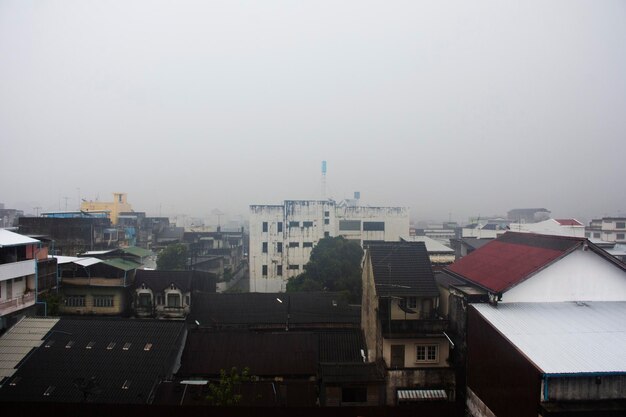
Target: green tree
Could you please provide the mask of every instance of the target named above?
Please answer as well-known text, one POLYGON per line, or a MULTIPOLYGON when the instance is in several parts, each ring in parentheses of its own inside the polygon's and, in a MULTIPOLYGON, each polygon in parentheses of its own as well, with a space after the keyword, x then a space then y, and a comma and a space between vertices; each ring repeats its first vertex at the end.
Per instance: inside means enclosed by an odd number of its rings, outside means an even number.
POLYGON ((177 244, 173 244, 160 251, 157 258, 157 270, 186 270, 187 268, 189 255, 187 246, 181 243, 177 244))
POLYGON ((39 300, 45 302, 47 307, 47 314, 50 316, 59 316, 59 307, 63 298, 58 294, 49 291, 38 295, 39 300))
POLYGON ((250 381, 249 368, 244 368, 240 374, 235 366, 233 367, 228 374, 224 369, 220 370, 220 378, 217 383, 209 382, 208 389, 209 393, 206 398, 211 405, 220 406, 230 406, 237 405, 241 400, 242 396, 239 387, 242 382, 250 381))
POLYGON ((319 291, 323 290, 344 292, 349 302, 360 303, 361 295, 361 279, 362 271, 361 264, 363 256, 363 251, 360 245, 354 241, 348 240, 342 237, 325 237, 313 248, 309 262, 304 267, 304 272, 288 281, 287 292, 302 291, 319 291))

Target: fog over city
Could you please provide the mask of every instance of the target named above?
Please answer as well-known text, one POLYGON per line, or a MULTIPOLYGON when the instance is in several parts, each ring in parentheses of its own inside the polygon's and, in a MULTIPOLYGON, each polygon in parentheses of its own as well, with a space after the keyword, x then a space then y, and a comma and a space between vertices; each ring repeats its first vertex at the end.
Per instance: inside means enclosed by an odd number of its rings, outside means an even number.
POLYGON ((287 199, 316 199, 321 197, 321 161, 327 160, 326 197, 342 200, 359 190, 364 204, 411 207, 411 218, 466 221, 469 216, 503 214, 514 207, 546 207, 554 215, 586 219, 606 215, 626 215, 626 139, 626 1, 587 1, 309 1, 43 1, 3 0, 0 4, 0 203, 28 212, 78 208, 79 199, 111 200, 113 192, 126 192, 134 210, 154 215, 183 214, 211 219, 213 210, 246 216, 249 204, 275 204, 287 199))

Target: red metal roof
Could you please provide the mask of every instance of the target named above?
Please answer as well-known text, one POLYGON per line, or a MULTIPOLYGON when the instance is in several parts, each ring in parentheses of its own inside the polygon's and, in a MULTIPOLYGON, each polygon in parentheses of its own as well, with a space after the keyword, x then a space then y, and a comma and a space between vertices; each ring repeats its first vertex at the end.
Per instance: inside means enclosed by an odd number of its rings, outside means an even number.
POLYGON ((555 219, 560 225, 565 226, 582 226, 584 225, 575 219, 555 219))
POLYGON ((526 279, 584 242, 586 239, 566 237, 541 235, 526 233, 520 233, 508 232, 500 237, 467 255, 445 269, 492 292, 499 293, 503 292, 526 279))

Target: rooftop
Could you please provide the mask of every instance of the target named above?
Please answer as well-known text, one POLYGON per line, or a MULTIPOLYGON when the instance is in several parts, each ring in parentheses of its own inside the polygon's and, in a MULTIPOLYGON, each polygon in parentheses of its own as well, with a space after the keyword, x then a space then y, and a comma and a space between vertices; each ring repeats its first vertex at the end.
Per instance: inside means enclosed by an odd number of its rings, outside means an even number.
POLYGON ((520 303, 500 304, 496 307, 486 304, 471 304, 481 315, 545 374, 569 374, 626 373, 626 356, 623 351, 626 344, 626 302, 565 302, 561 303, 520 303))
POLYGON ((317 325, 326 327, 330 325, 358 326, 360 322, 360 307, 348 305, 342 298, 340 293, 324 292, 310 292, 302 293, 194 293, 193 309, 188 317, 188 323, 199 322, 201 327, 253 327, 261 325, 286 325, 288 311, 290 325, 312 327, 317 325))
POLYGON ((23 362, 14 375, 0 390, 0 401, 90 402, 113 403, 147 403, 157 380, 173 373, 176 356, 180 350, 185 329, 184 323, 152 320, 128 320, 96 318, 67 318, 63 317, 44 338, 44 342, 23 362))
POLYGON ((421 242, 406 243, 402 242, 390 242, 386 243, 378 243, 370 245, 367 250, 371 260, 376 291, 379 296, 402 295, 438 296, 438 292, 425 244, 421 242))
POLYGON ((444 270, 496 293, 503 292, 526 279, 553 262, 571 252, 584 243, 587 239, 560 236, 538 235, 540 234, 507 232, 501 236, 453 263, 444 270))
POLYGON ((10 231, 5 229, 0 229, 0 248, 15 246, 20 246, 30 244, 36 244, 40 242, 39 240, 35 239, 16 233, 10 231))

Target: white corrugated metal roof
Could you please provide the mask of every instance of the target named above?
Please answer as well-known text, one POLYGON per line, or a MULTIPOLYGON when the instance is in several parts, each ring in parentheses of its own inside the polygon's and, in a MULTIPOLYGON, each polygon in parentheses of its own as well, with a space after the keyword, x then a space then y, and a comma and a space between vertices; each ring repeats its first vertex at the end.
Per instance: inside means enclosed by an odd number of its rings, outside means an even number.
POLYGON ((102 260, 95 258, 91 257, 87 257, 89 258, 80 258, 77 260, 73 261, 73 263, 80 265, 84 267, 103 262, 102 260))
POLYGON ((9 377, 16 371, 15 367, 32 349, 41 345, 42 339, 60 319, 42 318, 25 318, 16 324, 0 337, 0 380, 4 377, 9 377))
POLYGON ((488 304, 472 304, 482 316, 489 322, 538 367, 543 373, 551 374, 608 373, 626 373, 626 302, 562 302, 558 303, 508 303, 500 304, 495 307, 488 304))
POLYGON ((434 390, 422 389, 414 389, 410 390, 398 390, 397 393, 399 401, 422 401, 443 400, 447 400, 447 394, 445 390, 438 389, 434 390))
POLYGON ((41 241, 16 233, 15 233, 5 229, 0 229, 0 247, 5 247, 21 245, 38 243, 41 241))
POLYGON ((81 258, 69 256, 55 256, 49 255, 48 258, 50 259, 54 258, 57 259, 57 264, 61 265, 62 264, 70 263, 80 259, 81 258))
POLYGON ((101 255, 108 254, 117 250, 119 249, 111 249, 109 250, 98 250, 88 251, 81 254, 81 255, 85 256, 96 255, 101 255))
POLYGON ((453 249, 443 244, 438 241, 427 236, 409 236, 407 237, 402 237, 403 240, 407 242, 424 242, 427 250, 427 252, 443 252, 454 253, 453 249))

